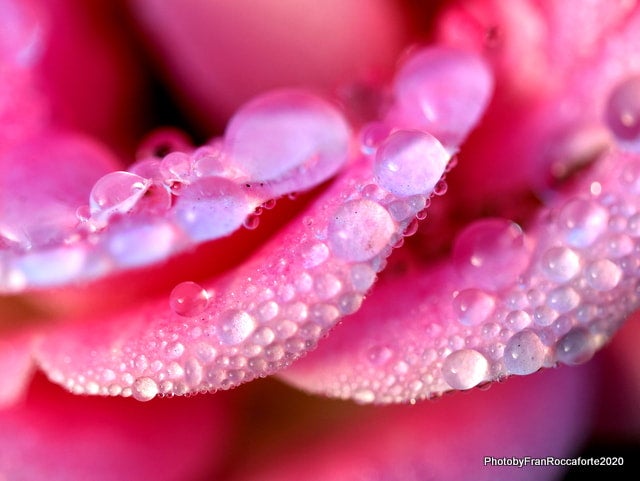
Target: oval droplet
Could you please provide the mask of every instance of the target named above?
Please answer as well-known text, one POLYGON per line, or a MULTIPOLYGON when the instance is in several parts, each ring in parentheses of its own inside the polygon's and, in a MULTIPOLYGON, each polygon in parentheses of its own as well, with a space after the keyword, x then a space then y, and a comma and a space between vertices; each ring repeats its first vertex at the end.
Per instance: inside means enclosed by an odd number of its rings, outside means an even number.
POLYGON ((521 375, 525 375, 533 373, 539 370, 543 365, 546 354, 546 349, 542 342, 536 333, 530 330, 524 330, 512 336, 505 346, 504 355, 504 361, 506 369, 510 374, 521 375))
POLYGON ((441 369, 444 380, 454 389, 463 390, 470 389, 486 379, 488 371, 488 361, 480 352, 470 349, 463 349, 450 353, 444 361, 441 369))
POLYGON ((624 80, 614 87, 607 102, 605 113, 605 118, 607 125, 621 147, 636 152, 640 152, 640 76, 634 76, 624 80))
POLYGON ((468 326, 480 324, 486 320, 493 311, 495 307, 495 301, 493 297, 478 289, 471 288, 460 291, 453 301, 453 305, 454 311, 457 315, 459 322, 468 326))

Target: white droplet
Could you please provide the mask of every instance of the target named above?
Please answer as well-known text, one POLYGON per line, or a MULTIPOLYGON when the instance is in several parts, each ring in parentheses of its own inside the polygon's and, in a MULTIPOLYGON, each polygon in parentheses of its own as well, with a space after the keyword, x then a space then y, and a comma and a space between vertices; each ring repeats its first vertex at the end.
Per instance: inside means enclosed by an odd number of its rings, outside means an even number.
POLYGON ((223 344, 232 345, 238 344, 242 342, 252 334, 256 327, 255 319, 248 313, 244 311, 232 310, 222 314, 219 329, 219 339, 223 344))
POLYGON ((158 386, 154 380, 145 376, 140 378, 136 379, 132 386, 131 391, 132 395, 136 400, 141 401, 148 401, 152 399, 159 393, 158 386))
POLYGON ((368 260, 380 253, 389 243, 395 229, 394 222, 386 209, 376 202, 363 199, 348 202, 339 208, 329 223, 328 232, 328 238, 331 250, 337 256, 350 261, 363 261, 368 260))
POLYGON ((537 334, 530 330, 524 330, 511 337, 507 343, 504 350, 504 361, 506 369, 510 374, 521 375, 526 375, 538 371, 543 365, 546 354, 546 349, 537 334))
POLYGON ((622 278, 622 269, 615 263, 608 259, 600 259, 587 266, 585 274, 588 285, 599 291, 608 291, 616 287, 622 278))
POLYGON ((486 379, 488 371, 488 361, 480 352, 470 349, 463 349, 450 353, 444 361, 442 367, 442 374, 445 381, 454 389, 464 390, 469 389, 477 385, 481 382, 486 379))

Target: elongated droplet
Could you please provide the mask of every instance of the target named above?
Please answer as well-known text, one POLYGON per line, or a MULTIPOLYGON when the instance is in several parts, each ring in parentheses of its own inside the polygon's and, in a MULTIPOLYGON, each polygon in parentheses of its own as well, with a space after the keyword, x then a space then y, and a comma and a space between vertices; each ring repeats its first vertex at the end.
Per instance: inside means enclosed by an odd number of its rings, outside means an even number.
POLYGON ((190 317, 202 313, 207 307, 209 300, 209 296, 206 290, 202 288, 199 284, 190 281, 186 281, 175 286, 170 295, 169 303, 173 311, 182 316, 190 317))
POLYGON ((442 176, 450 156, 439 141, 429 133, 413 130, 402 130, 394 133, 388 137, 378 150, 375 160, 374 169, 377 180, 383 188, 399 196, 424 195, 430 194, 442 176))

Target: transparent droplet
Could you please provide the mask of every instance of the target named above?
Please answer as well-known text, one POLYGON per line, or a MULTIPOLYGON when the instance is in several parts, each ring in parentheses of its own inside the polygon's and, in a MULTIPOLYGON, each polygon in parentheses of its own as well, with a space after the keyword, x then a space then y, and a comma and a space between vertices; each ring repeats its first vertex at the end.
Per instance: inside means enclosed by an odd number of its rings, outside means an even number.
POLYGON ((241 188, 235 183, 227 179, 219 177, 207 177, 197 180, 184 188, 173 210, 176 221, 185 232, 195 241, 203 241, 215 239, 230 234, 242 226, 247 216, 254 208, 250 203, 241 188))
POLYGON ((611 93, 606 106, 605 115, 606 123, 621 147, 636 152, 640 151, 640 76, 633 76, 624 80, 614 87, 611 93))
POLYGON ((441 369, 444 380, 454 389, 463 390, 470 389, 486 379, 488 372, 488 361, 480 352, 470 349, 463 349, 450 353, 444 361, 441 369))
POLYGON ((165 156, 160 163, 159 167, 159 171, 166 183, 170 185, 173 182, 179 182, 188 183, 194 175, 193 168, 193 160, 191 156, 182 152, 172 152, 165 156))
POLYGON ((524 272, 530 262, 530 255, 523 232, 518 225, 508 220, 492 218, 480 220, 475 222, 461 232, 456 239, 453 248, 453 260, 458 272, 468 281, 476 286, 491 289, 503 288, 515 283, 519 275, 524 272))
POLYGON ((615 263, 608 259, 600 259, 587 266, 585 274, 588 285, 598 291, 608 291, 616 287, 622 278, 622 269, 615 263))
POLYGON ((218 337, 223 344, 232 345, 238 344, 244 341, 252 334, 256 327, 256 321, 250 314, 244 311, 234 310, 233 310, 222 313, 218 337))
POLYGON ((386 209, 376 202, 363 199, 348 202, 339 208, 330 221, 328 228, 328 238, 331 250, 337 256, 350 261, 364 261, 370 259, 380 253, 388 245, 395 230, 394 222, 386 209))
POLYGON ((563 336, 558 342, 556 346, 556 353, 558 361, 569 365, 573 365, 585 363, 593 357, 597 347, 593 338, 585 328, 578 327, 573 329, 563 336))
POLYGON ((124 214, 132 210, 142 197, 152 182, 138 175, 123 171, 117 171, 105 175, 98 180, 93 187, 90 194, 90 212, 93 218, 105 221, 114 214, 124 214))
POLYGON ((375 345, 368 349, 367 354, 367 358, 370 363, 378 367, 383 365, 387 363, 393 356, 393 351, 390 347, 383 345, 375 345))
POLYGON ((607 210, 594 201, 583 199, 574 199, 566 204, 562 209, 559 215, 559 221, 560 227, 564 233, 567 242, 571 245, 577 247, 589 247, 607 229, 609 217, 607 210))
POLYGON ((209 302, 209 295, 207 291, 198 284, 190 281, 186 281, 175 286, 170 295, 169 303, 173 311, 182 316, 189 317, 196 316, 204 312, 209 302))
POLYGON ((372 122, 363 126, 360 135, 361 150, 363 154, 368 155, 374 154, 383 141, 388 137, 392 129, 387 125, 381 122, 372 122))
POLYGON ((557 313, 565 313, 570 311, 579 305, 580 301, 580 296, 576 290, 568 286, 562 286, 564 287, 559 287, 549 292, 546 301, 547 305, 557 313))
POLYGON ((572 249, 565 247, 552 247, 543 254, 541 261, 542 268, 546 276, 550 279, 557 282, 566 282, 573 278, 580 270, 580 258, 572 249))
POLYGON ((505 346, 503 359, 507 370, 510 374, 521 375, 526 375, 538 371, 543 365, 546 354, 546 349, 537 334, 530 330, 524 330, 512 336, 505 346))
POLYGON ((457 296, 453 299, 453 309, 457 316, 460 323, 471 326, 480 324, 486 320, 493 311, 495 307, 495 302, 494 297, 478 289, 471 288, 460 291, 457 296))
POLYGON ((134 398, 139 401, 149 401, 157 395, 159 391, 157 383, 153 379, 146 377, 143 377, 136 379, 131 388, 131 393, 134 398))
POLYGON ((530 314, 523 310, 515 310, 510 312, 506 315, 505 322, 507 327, 516 331, 522 330, 530 324, 532 320, 530 314))
POLYGON ((377 181, 383 188, 392 193, 403 197, 420 194, 427 195, 431 193, 443 174, 450 156, 437 139, 428 133, 415 130, 400 130, 390 135, 379 148, 375 158, 374 169, 377 181))

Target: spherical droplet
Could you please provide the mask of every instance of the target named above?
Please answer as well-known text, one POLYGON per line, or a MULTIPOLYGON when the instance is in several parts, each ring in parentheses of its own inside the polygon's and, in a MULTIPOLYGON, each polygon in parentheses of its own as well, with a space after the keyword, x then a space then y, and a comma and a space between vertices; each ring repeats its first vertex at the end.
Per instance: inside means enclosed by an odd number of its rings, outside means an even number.
POLYGON ((97 219, 106 221, 109 217, 115 214, 123 214, 132 210, 143 195, 151 183, 151 181, 135 174, 124 171, 118 171, 107 174, 99 179, 94 185, 90 194, 90 212, 93 217, 97 219))
POLYGON ((253 209, 244 193, 238 185, 227 179, 219 177, 207 177, 198 180, 185 187, 176 203, 174 210, 175 219, 182 229, 195 241, 203 241, 215 239, 232 233, 242 225, 246 217, 253 209))
POLYGON ((260 96, 241 108, 231 120, 225 133, 224 150, 232 166, 246 175, 248 182, 259 182, 287 180, 286 189, 278 194, 307 189, 334 174, 347 159, 350 139, 350 129, 342 114, 330 103, 305 91, 293 90, 281 90, 260 96))
POLYGON ((588 284, 597 291, 608 291, 616 287, 622 278, 622 269, 615 263, 608 259, 600 259, 590 264, 586 269, 585 276, 588 284))
POLYGON ((614 87, 607 102, 605 114, 606 123, 620 145, 624 148, 635 151, 640 151, 640 76, 633 76, 624 80, 614 87))
POLYGON ((206 290, 196 283, 190 281, 186 281, 175 286, 170 295, 169 303, 174 312, 181 316, 189 317, 201 314, 207 307, 209 300, 209 295, 206 290))
POLYGON ((402 130, 394 133, 388 137, 378 150, 375 158, 374 169, 377 181, 383 188, 392 193, 403 197, 420 194, 427 195, 431 193, 443 174, 450 156, 439 141, 429 133, 415 130, 402 130))
POLYGON ((556 288, 549 292, 546 302, 549 307, 558 313, 565 313, 570 311, 579 305, 580 301, 580 296, 576 290, 568 286, 565 286, 556 288))
POLYGON ((461 390, 470 389, 486 379, 488 371, 488 361, 480 352, 470 349, 463 349, 450 353, 444 361, 442 367, 442 374, 444 379, 452 388, 461 390))
POLYGON ((479 287, 490 289, 503 288, 515 283, 518 277, 528 266, 530 259, 530 255, 523 232, 517 224, 504 219, 491 218, 475 222, 461 232, 456 239, 453 248, 453 260, 458 272, 468 281, 479 287))
POLYGON ((223 344, 232 345, 238 344, 242 342, 252 334, 256 327, 256 321, 250 314, 244 311, 235 310, 231 310, 222 314, 219 329, 219 339, 223 344))
POLYGON ((460 291, 453 301, 453 305, 454 311, 457 315, 459 322, 468 326, 480 324, 486 320, 493 311, 495 307, 495 302, 494 297, 478 289, 471 288, 460 291))
POLYGON ((558 342, 556 346, 556 353, 558 361, 570 365, 582 364, 591 359, 597 349, 593 338, 585 328, 578 327, 573 329, 563 336, 558 342))
POLYGON ((512 336, 505 346, 504 353, 504 363, 507 370, 510 374, 521 375, 526 375, 538 371, 543 365, 546 354, 546 349, 537 334, 530 330, 524 330, 512 336))
POLYGON ((136 379, 132 386, 131 391, 132 395, 136 400, 141 401, 148 401, 152 399, 157 395, 159 391, 157 383, 153 379, 146 377, 143 377, 136 379))
POLYGON ((557 282, 566 282, 573 278, 580 270, 580 258, 572 249, 565 247, 552 247, 543 254, 541 261, 542 268, 546 276, 550 279, 557 282))
POLYGON ((335 255, 349 261, 364 261, 370 259, 380 253, 388 244, 395 230, 394 222, 386 209, 376 202, 365 199, 360 199, 348 202, 339 208, 331 220, 328 227, 328 238, 331 249, 335 255))
POLYGON ((562 231, 564 232, 566 240, 570 245, 577 247, 588 247, 607 229, 609 216, 607 210, 592 200, 582 199, 574 199, 566 204, 559 213, 559 224, 562 231))

